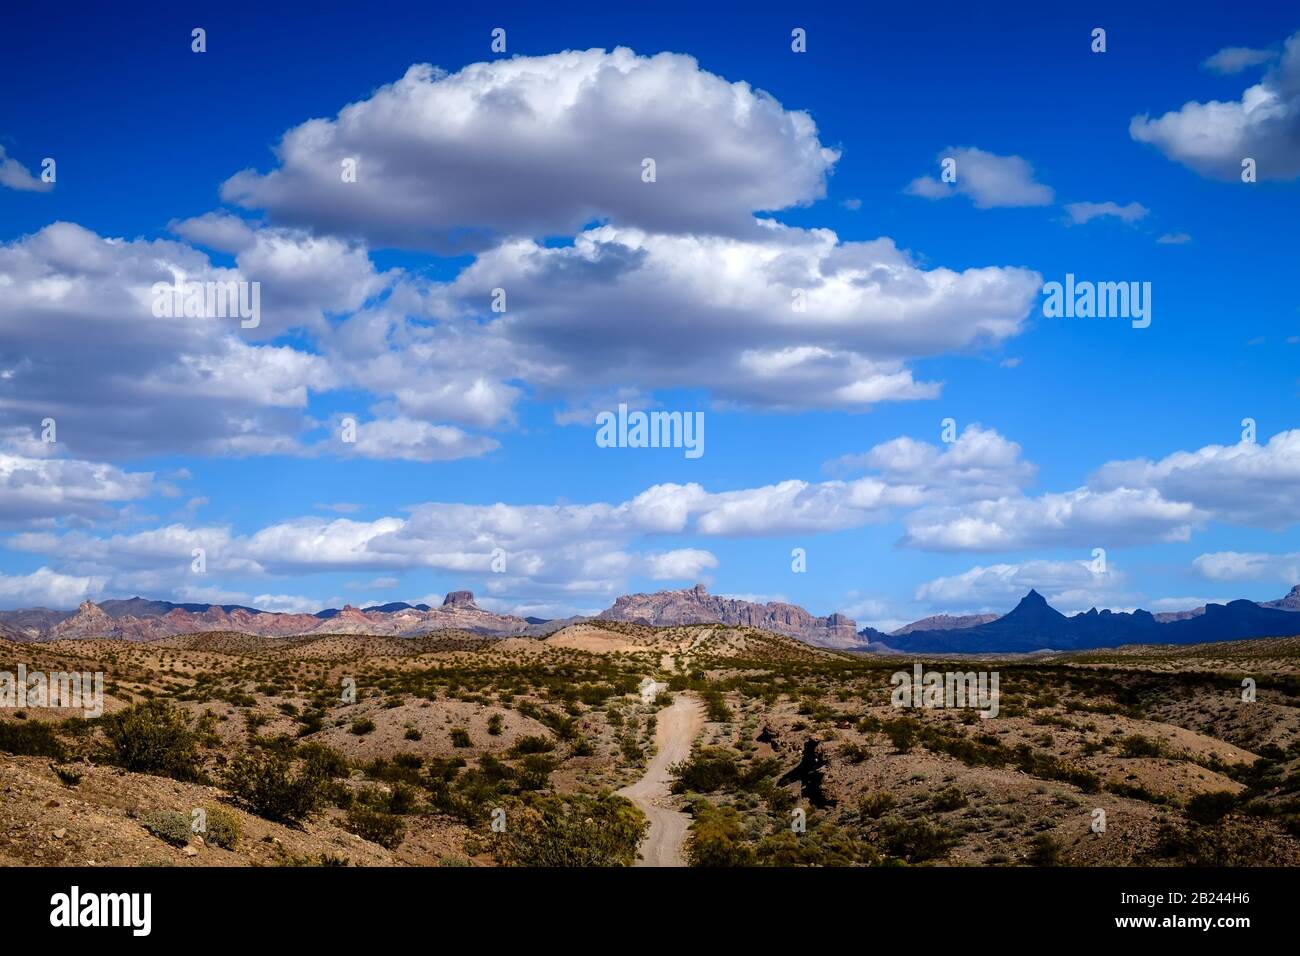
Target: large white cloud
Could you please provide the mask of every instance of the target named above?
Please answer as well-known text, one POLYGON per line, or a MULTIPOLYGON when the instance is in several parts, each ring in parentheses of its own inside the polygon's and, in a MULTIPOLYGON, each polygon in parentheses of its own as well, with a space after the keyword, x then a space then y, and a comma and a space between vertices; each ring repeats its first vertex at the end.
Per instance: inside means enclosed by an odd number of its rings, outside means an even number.
POLYGON ((57 223, 0 247, 0 428, 32 430, 48 417, 56 421, 60 442, 76 455, 124 458, 152 454, 341 454, 428 461, 480 455, 496 447, 495 441, 437 421, 448 418, 487 426, 507 416, 518 391, 475 369, 487 362, 487 350, 468 342, 459 350, 444 349, 436 361, 421 361, 426 351, 460 336, 452 322, 427 341, 411 330, 411 354, 381 330, 391 310, 421 299, 402 275, 377 273, 364 249, 342 240, 277 229, 257 229, 219 215, 174 224, 176 231, 237 251, 234 268, 217 267, 202 253, 181 242, 103 238, 73 223, 57 223), (239 318, 159 317, 154 310, 155 285, 180 282, 258 282, 262 322, 246 329, 239 318), (309 415, 313 396, 345 387, 361 387, 373 401, 354 445, 327 440, 306 444, 303 437, 320 425, 309 415), (297 332, 296 344, 265 343, 285 331, 297 332), (433 387, 420 387, 440 370, 453 370, 433 387))
POLYGON ((56 223, 0 248, 0 425, 36 428, 46 416, 56 419, 59 441, 78 455, 122 456, 166 452, 230 452, 275 443, 300 429, 310 389, 330 385, 331 373, 321 358, 287 347, 253 345, 241 338, 238 319, 163 318, 153 315, 152 289, 155 283, 172 283, 177 275, 201 281, 240 280, 236 271, 214 267, 203 255, 178 242, 106 239, 72 223, 56 223))
MULTIPOLYGON (((1300 32, 1286 40, 1280 61, 1258 83, 1245 90, 1238 101, 1190 102, 1153 120, 1149 115, 1134 116, 1128 130, 1134 140, 1155 146, 1170 159, 1183 164, 1201 174, 1224 179, 1239 179, 1244 158, 1255 158, 1259 179, 1292 179, 1300 175, 1300 32)), ((1242 62, 1242 57, 1222 50, 1214 62, 1228 68, 1242 62)))
POLYGON ((606 226, 582 232, 571 245, 553 246, 518 239, 484 253, 450 284, 430 291, 435 314, 461 318, 486 313, 495 288, 505 290, 507 310, 483 338, 489 356, 501 336, 508 340, 520 375, 540 389, 571 395, 580 389, 607 391, 632 384, 642 389, 707 388, 719 400, 773 408, 864 408, 881 401, 935 397, 939 383, 915 381, 904 360, 998 342, 1019 332, 1041 287, 1041 276, 1021 268, 923 269, 888 239, 842 243, 831 230, 801 230, 767 222, 756 237, 674 236, 606 226))
POLYGON ((955 441, 940 447, 905 436, 879 444, 865 454, 844 456, 826 465, 831 473, 847 473, 864 469, 873 469, 890 482, 943 489, 943 497, 962 499, 994 498, 1015 492, 1034 477, 1037 468, 1021 457, 1021 446, 1004 438, 995 430, 974 424, 965 428, 955 441))
POLYGON ((373 244, 442 249, 490 244, 498 236, 571 234, 592 220, 604 219, 657 231, 736 233, 752 231, 751 213, 805 204, 825 195, 825 179, 839 155, 819 142, 816 126, 807 113, 787 110, 768 94, 703 71, 692 57, 667 52, 648 58, 619 47, 475 63, 451 75, 425 64, 412 66, 401 79, 342 109, 335 119, 313 119, 287 132, 275 151, 280 165, 264 175, 248 169, 230 178, 221 189, 225 201, 267 212, 271 220, 369 239, 373 244), (642 161, 655 159, 656 182, 642 182, 642 161), (356 159, 356 182, 343 182, 343 160, 356 159))
POLYGON ((1209 445, 1194 451, 1179 451, 1156 461, 1144 459, 1110 462, 1098 470, 1090 483, 1101 489, 1130 488, 1154 489, 1166 499, 1184 501, 1224 522, 1278 529, 1300 522, 1300 429, 1276 433, 1266 444, 1243 441, 1233 445, 1209 445))
POLYGON ((63 458, 25 456, 0 450, 0 522, 21 522, 36 519, 56 519, 74 516, 105 517, 112 513, 114 503, 143 499, 168 487, 154 483, 154 474, 146 472, 127 472, 108 464, 63 458))
POLYGON ((1280 580, 1293 585, 1300 582, 1300 552, 1276 553, 1224 551, 1202 554, 1193 561, 1193 567, 1200 576, 1213 581, 1280 580))
POLYGON ((1045 494, 1037 497, 1011 496, 952 507, 924 508, 905 517, 905 546, 937 551, 1008 551, 1057 546, 1102 548, 1158 541, 1185 541, 1207 516, 1188 503, 1163 499, 1154 489, 1121 488, 1104 491, 1082 488, 1066 492, 1045 494))
POLYGON ((65 575, 43 567, 27 575, 14 575, 0 574, 0 605, 11 608, 39 606, 59 609, 73 607, 86 599, 95 597, 102 592, 106 580, 102 577, 65 575))

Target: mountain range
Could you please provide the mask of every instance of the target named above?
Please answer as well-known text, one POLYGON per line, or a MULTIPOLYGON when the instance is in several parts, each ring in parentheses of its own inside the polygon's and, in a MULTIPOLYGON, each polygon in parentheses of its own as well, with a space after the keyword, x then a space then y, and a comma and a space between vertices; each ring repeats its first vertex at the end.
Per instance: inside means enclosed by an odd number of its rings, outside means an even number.
POLYGON ((1300 632, 1300 585, 1281 600, 1261 603, 1238 599, 1225 605, 1210 604, 1187 614, 1161 620, 1148 611, 1118 612, 1094 609, 1068 617, 1051 607, 1037 591, 1031 590, 1011 612, 994 620, 963 628, 917 630, 891 635, 887 640, 891 649, 912 653, 990 653, 1088 649, 1134 644, 1188 644, 1262 637, 1290 636, 1300 632))
MULTIPOLYGON (((1243 600, 1169 613, 1097 611, 1067 616, 1053 609, 1038 592, 1031 590, 1010 613, 926 617, 887 634, 868 627, 858 629, 852 619, 838 612, 819 618, 797 605, 776 601, 762 603, 713 595, 701 584, 691 588, 621 596, 595 619, 663 626, 717 623, 763 629, 832 649, 914 653, 987 653, 1085 649, 1134 644, 1180 644, 1300 634, 1300 584, 1282 599, 1260 603, 1243 600)), ((348 605, 311 614, 271 612, 245 606, 171 602, 138 597, 83 603, 75 612, 36 608, 0 611, 0 638, 20 642, 100 637, 142 641, 210 630, 269 636, 344 634, 416 637, 442 630, 456 630, 490 636, 543 636, 586 617, 550 621, 498 613, 478 607, 472 591, 451 591, 439 606, 398 602, 359 608, 348 605)))

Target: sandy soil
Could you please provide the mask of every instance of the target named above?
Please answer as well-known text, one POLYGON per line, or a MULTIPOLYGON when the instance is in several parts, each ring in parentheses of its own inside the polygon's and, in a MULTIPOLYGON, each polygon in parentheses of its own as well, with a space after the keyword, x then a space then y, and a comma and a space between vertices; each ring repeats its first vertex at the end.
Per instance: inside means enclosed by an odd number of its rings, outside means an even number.
POLYGON ((701 702, 691 694, 678 694, 670 706, 657 712, 656 753, 640 780, 618 792, 642 809, 649 819, 650 827, 639 851, 637 866, 686 866, 682 849, 689 825, 689 817, 674 807, 671 801, 669 766, 688 758, 694 740, 704 727, 704 710, 701 702))

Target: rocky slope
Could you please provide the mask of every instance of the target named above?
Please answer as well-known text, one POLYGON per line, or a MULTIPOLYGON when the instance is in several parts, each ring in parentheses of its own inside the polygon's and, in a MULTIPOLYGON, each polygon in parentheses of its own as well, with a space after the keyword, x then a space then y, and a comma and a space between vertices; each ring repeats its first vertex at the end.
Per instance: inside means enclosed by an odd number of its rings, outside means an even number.
POLYGON ((961 629, 978 626, 996 620, 999 615, 993 614, 978 614, 955 616, 944 614, 940 614, 915 621, 901 628, 890 632, 890 636, 901 636, 917 631, 940 631, 961 629))
POLYGON ((672 626, 703 623, 716 623, 757 628, 796 638, 818 646, 836 648, 861 648, 869 642, 858 634, 853 620, 839 613, 817 618, 799 606, 781 602, 757 603, 711 595, 701 583, 693 588, 628 595, 618 598, 612 607, 598 615, 598 619, 630 622, 653 626, 672 626))
POLYGON ((228 632, 281 637, 318 634, 345 634, 414 637, 442 630, 459 630, 495 636, 522 634, 532 626, 523 618, 491 612, 477 607, 472 592, 460 591, 450 593, 442 606, 435 608, 400 603, 362 610, 350 605, 316 614, 273 613, 235 605, 182 605, 136 598, 123 601, 84 602, 76 612, 41 630, 25 629, 0 622, 4 635, 10 640, 51 640, 107 637, 127 640, 144 641, 200 632, 228 632))

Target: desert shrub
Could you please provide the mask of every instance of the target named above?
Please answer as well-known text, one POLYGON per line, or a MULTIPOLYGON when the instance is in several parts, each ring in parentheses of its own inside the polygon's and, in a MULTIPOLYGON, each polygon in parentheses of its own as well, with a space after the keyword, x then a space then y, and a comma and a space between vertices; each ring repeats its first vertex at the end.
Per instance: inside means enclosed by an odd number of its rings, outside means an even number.
POLYGON ((851 742, 843 742, 838 749, 838 755, 847 762, 851 764, 859 764, 868 759, 870 752, 868 748, 859 745, 851 742))
POLYGON ((1120 752, 1123 757, 1158 757, 1163 755, 1164 749, 1160 743, 1142 735, 1129 735, 1122 740, 1120 752))
POLYGON ((300 725, 297 736, 304 737, 323 729, 325 714, 324 710, 315 709, 301 713, 297 719, 300 725))
POLYGON ((1028 860, 1031 865, 1044 867, 1058 865, 1060 856, 1060 845, 1054 838, 1047 834, 1038 834, 1032 842, 1028 860))
POLYGON ((503 730, 503 716, 499 713, 494 713, 489 716, 487 725, 488 733, 493 736, 499 736, 503 730))
POLYGON ((1155 854, 1160 857, 1174 860, 1184 865, 1203 867, 1233 867, 1271 865, 1278 849, 1270 836, 1233 824, 1227 820, 1217 824, 1187 828, 1168 824, 1161 826, 1157 833, 1155 854))
POLYGON ((891 794, 883 791, 867 794, 858 801, 858 812, 863 818, 876 819, 881 817, 896 805, 896 798, 891 794))
POLYGON ((688 759, 670 767, 669 772, 674 779, 671 790, 675 793, 695 792, 706 793, 735 789, 740 779, 740 770, 732 751, 716 747, 699 747, 692 751, 688 759))
POLYGON ((416 728, 407 728, 404 733, 404 739, 410 741, 420 741, 422 738, 422 732, 416 728))
POLYGON ((52 767, 61 782, 67 786, 72 787, 79 785, 83 778, 83 773, 79 770, 71 766, 62 766, 56 765, 52 767))
POLYGON ((152 810, 142 815, 140 819, 141 826, 154 836, 174 846, 186 846, 191 836, 190 819, 186 814, 175 811, 152 810))
POLYGON ((407 783, 397 781, 390 789, 387 799, 387 812, 397 815, 405 815, 415 812, 419 801, 417 791, 407 783))
POLYGON ((352 722, 350 729, 350 733, 359 736, 370 734, 375 730, 375 723, 369 718, 358 718, 352 722))
POLYGON ((644 756, 644 752, 636 737, 630 733, 621 738, 620 743, 620 750, 622 755, 627 762, 635 764, 641 761, 644 756))
POLYGON ((685 844, 684 850, 689 865, 696 867, 730 867, 753 866, 756 862, 754 849, 746 843, 746 833, 742 818, 736 808, 728 806, 718 807, 702 800, 694 806, 695 818, 685 844))
POLYGON ((50 757, 61 761, 64 757, 64 747, 55 732, 52 724, 39 721, 23 722, 0 722, 0 751, 17 755, 50 757))
POLYGON ((463 728, 456 727, 450 730, 450 738, 454 747, 459 748, 467 748, 472 746, 472 742, 469 733, 463 728))
POLYGON ((956 838, 947 828, 922 821, 907 821, 892 819, 886 821, 883 827, 883 845, 889 854, 911 863, 919 863, 941 858, 956 844, 956 838))
POLYGON ((395 814, 357 804, 349 808, 343 825, 346 829, 362 838, 391 850, 397 848, 405 837, 405 823, 401 817, 395 814))
POLYGON ((205 831, 200 833, 206 843, 228 850, 235 850, 241 831, 241 826, 238 816, 220 807, 204 806, 205 822, 205 831))
POLYGON ((1198 794, 1192 797, 1186 804, 1185 812, 1188 819, 1197 823, 1208 824, 1216 823, 1233 809, 1237 801, 1236 795, 1228 791, 1218 791, 1198 794))
POLYGON ((554 750, 555 744, 547 738, 539 736, 522 736, 511 747, 509 751, 510 755, 516 757, 531 754, 547 753, 554 750))
POLYGON ((968 805, 969 801, 963 792, 958 787, 950 787, 934 795, 930 802, 931 809, 937 812, 944 812, 959 809, 968 805))
POLYGON ((570 755, 574 757, 583 757, 592 756, 595 752, 594 747, 586 737, 580 736, 573 741, 570 751, 570 755))
POLYGON ((525 791, 533 791, 545 789, 549 783, 549 776, 558 764, 554 759, 544 754, 529 754, 523 758, 520 764, 520 769, 517 779, 519 789, 525 791))
POLYGON ((909 721, 899 720, 890 722, 885 727, 886 732, 897 753, 909 753, 916 740, 916 730, 909 721))
POLYGON ((878 862, 878 856, 871 844, 855 838, 830 822, 808 828, 807 833, 797 834, 786 828, 762 838, 755 849, 755 862, 761 866, 849 866, 859 863, 872 864, 878 862))
POLYGON ((716 689, 710 689, 703 694, 708 720, 715 722, 728 722, 732 720, 733 716, 722 692, 716 689))
POLYGON ((303 762, 306 769, 324 778, 333 779, 349 776, 349 767, 346 759, 339 751, 320 743, 312 742, 298 746, 296 754, 303 762))
POLYGON ((324 785, 327 779, 319 770, 308 764, 294 774, 292 762, 285 754, 264 751, 252 751, 241 754, 232 761, 226 772, 225 784, 228 790, 244 802, 258 815, 271 820, 298 823, 318 807, 324 796, 324 785))
POLYGON ((535 796, 508 812, 508 827, 497 839, 496 852, 502 863, 521 866, 629 866, 635 861, 637 848, 649 824, 643 813, 628 800, 612 795, 598 797, 574 796, 535 796))
POLYGON ((196 736, 184 711, 160 698, 137 704, 103 718, 103 728, 115 761, 128 770, 171 777, 180 780, 196 780, 201 777, 196 736))

